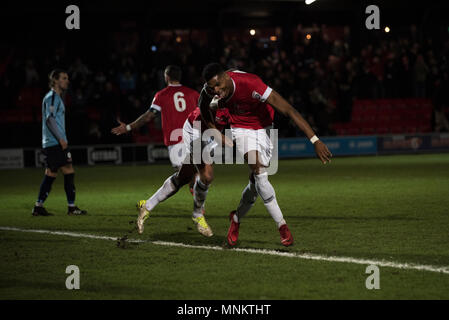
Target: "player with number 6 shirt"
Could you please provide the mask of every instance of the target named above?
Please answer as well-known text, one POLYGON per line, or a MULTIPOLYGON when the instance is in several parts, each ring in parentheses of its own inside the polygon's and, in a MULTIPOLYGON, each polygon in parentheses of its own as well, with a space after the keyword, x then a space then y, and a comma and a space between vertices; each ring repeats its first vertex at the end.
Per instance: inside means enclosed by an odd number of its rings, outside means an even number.
POLYGON ((180 82, 182 74, 181 68, 174 65, 170 65, 165 68, 164 76, 167 87, 157 92, 148 111, 143 114, 133 122, 129 124, 117 120, 121 124, 110 131, 114 134, 120 135, 139 128, 151 121, 158 115, 161 115, 164 143, 168 148, 171 163, 174 168, 179 170, 182 164, 184 157, 184 152, 182 140, 182 131, 184 123, 188 116, 197 106, 199 96, 198 92, 181 84, 180 82))

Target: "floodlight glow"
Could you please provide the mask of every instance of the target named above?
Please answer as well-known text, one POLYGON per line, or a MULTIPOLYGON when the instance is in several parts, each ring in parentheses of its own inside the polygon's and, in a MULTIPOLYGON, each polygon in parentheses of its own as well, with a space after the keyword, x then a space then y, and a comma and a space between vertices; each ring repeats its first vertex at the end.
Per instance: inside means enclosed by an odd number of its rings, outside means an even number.
POLYGON ((308 5, 309 5, 317 0, 305 0, 305 4, 308 5))
POLYGON ((249 31, 251 36, 254 36, 256 33, 257 32, 253 29, 252 29, 249 31))

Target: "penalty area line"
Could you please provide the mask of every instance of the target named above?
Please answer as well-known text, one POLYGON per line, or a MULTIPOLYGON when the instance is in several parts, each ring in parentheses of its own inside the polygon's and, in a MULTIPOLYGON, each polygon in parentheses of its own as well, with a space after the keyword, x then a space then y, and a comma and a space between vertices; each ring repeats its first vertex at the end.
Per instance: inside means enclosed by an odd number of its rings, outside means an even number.
MULTIPOLYGON (((283 252, 272 250, 261 249, 241 248, 223 249, 225 248, 219 246, 193 245, 173 242, 157 241, 148 241, 136 239, 128 239, 125 241, 132 243, 148 243, 156 245, 165 246, 209 250, 235 252, 239 252, 286 257, 308 260, 348 263, 366 265, 374 265, 382 267, 387 267, 406 270, 413 270, 434 272, 438 273, 449 274, 449 266, 441 266, 423 265, 411 263, 404 263, 381 260, 377 260, 337 256, 328 256, 316 254, 301 253, 283 252)), ((117 241, 119 237, 104 236, 89 234, 72 232, 31 229, 24 229, 13 227, 0 226, 0 230, 5 231, 12 231, 30 233, 36 233, 83 238, 102 240, 117 241)))

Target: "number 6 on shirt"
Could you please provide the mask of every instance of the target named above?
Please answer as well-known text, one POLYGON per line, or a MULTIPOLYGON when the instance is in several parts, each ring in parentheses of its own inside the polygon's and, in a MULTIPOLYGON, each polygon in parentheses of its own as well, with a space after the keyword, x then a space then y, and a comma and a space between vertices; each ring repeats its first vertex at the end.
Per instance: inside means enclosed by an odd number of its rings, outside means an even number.
POLYGON ((182 92, 176 92, 173 97, 174 101, 174 105, 177 111, 179 112, 183 112, 186 108, 186 102, 184 98, 184 93, 182 92))

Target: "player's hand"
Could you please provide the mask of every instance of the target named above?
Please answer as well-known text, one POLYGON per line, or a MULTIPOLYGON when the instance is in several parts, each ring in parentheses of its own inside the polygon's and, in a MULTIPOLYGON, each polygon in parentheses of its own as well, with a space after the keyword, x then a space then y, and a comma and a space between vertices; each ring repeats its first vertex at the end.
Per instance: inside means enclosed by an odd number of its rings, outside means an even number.
POLYGON ((332 153, 330 152, 328 148, 321 140, 317 140, 314 144, 315 151, 317 155, 323 163, 324 164, 328 163, 326 162, 331 162, 330 158, 332 157, 332 153))
POLYGON ((60 139, 59 142, 62 148, 62 150, 68 149, 67 148, 68 146, 67 141, 63 140, 65 139, 60 139))
POLYGON ((126 124, 118 119, 117 120, 120 125, 112 129, 111 128, 111 133, 115 134, 116 135, 120 135, 126 133, 127 133, 126 124))

